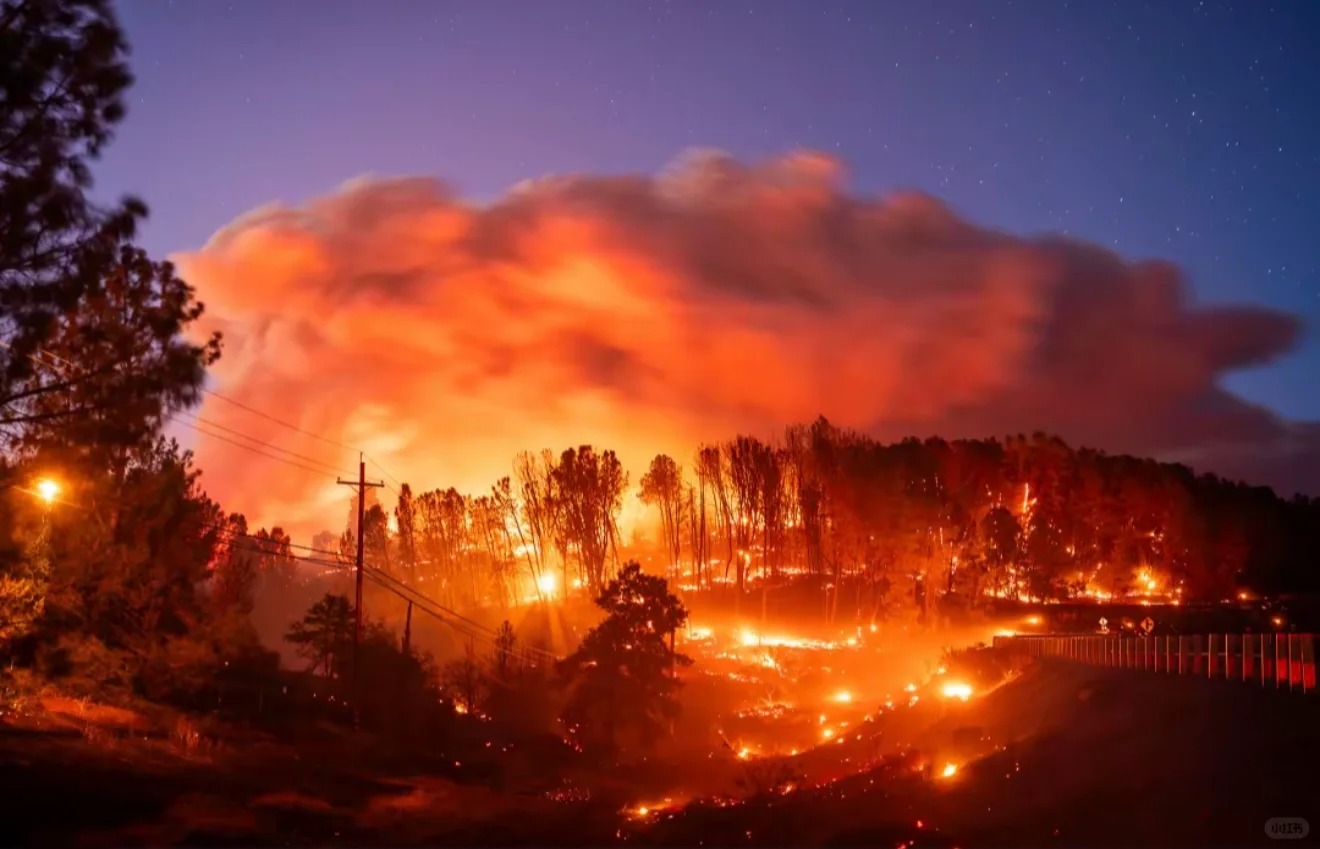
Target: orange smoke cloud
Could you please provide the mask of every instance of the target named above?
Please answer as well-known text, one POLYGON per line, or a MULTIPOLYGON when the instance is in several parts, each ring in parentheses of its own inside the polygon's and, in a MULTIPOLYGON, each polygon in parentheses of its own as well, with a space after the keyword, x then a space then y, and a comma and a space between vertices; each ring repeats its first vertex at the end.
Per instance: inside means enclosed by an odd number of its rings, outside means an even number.
MULTIPOLYGON (((207 327, 225 333, 225 354, 213 373, 217 391, 337 442, 361 448, 417 490, 449 485, 479 493, 509 471, 516 452, 589 443, 616 449, 636 479, 658 450, 688 461, 697 442, 745 432, 770 438, 786 424, 822 416, 887 437, 910 435, 980 436, 1042 430, 1107 449, 1195 457, 1208 450, 1251 459, 1298 438, 1299 429, 1231 395, 1217 384, 1225 370, 1267 362, 1292 346, 1300 329, 1293 317, 1253 307, 1194 307, 1176 270, 1162 263, 1132 263, 1102 248, 1070 240, 1017 238, 965 222, 935 199, 911 193, 872 200, 847 193, 837 161, 803 152, 754 166, 716 154, 691 155, 658 176, 565 176, 525 183, 490 205, 468 204, 434 179, 359 180, 297 208, 274 206, 248 213, 216 234, 202 250, 175 258, 208 307, 207 327)), ((346 492, 326 475, 282 466, 202 435, 196 449, 211 494, 254 520, 310 531, 342 527, 346 492)), ((356 454, 208 399, 201 415, 353 474, 356 454)))

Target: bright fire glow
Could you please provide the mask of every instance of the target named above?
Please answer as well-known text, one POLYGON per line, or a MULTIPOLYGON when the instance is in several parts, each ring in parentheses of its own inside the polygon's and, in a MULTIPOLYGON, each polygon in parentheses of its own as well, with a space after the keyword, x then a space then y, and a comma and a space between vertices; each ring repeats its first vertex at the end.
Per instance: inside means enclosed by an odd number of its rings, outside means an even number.
POLYGON ((960 682, 949 682, 943 685, 942 693, 946 698, 959 699, 966 702, 970 697, 972 693, 972 689, 970 685, 960 682))
POLYGON ((1032 615, 1025 618, 1026 624, 1033 626, 1037 626, 1041 624, 1041 618, 1036 615, 1032 615))
POLYGON ((847 704, 852 702, 853 698, 852 693, 846 690, 841 690, 834 695, 833 700, 839 703, 847 704))
POLYGON ((537 587, 541 594, 548 597, 553 596, 557 587, 557 582, 554 574, 548 571, 541 574, 537 579, 537 587))
POLYGON ((36 490, 39 497, 48 504, 52 503, 59 495, 61 488, 59 483, 51 479, 47 478, 39 481, 36 486, 36 490))
POLYGON ((941 778, 948 778, 954 776, 958 769, 957 765, 948 762, 943 768, 941 772, 941 778))
POLYGON ((827 728, 822 731, 822 735, 823 739, 828 740, 832 739, 835 735, 835 731, 831 728, 827 728))
POLYGON ((838 648, 839 644, 828 641, 782 635, 771 635, 759 634, 749 628, 745 628, 740 631, 739 638, 743 647, 780 647, 798 649, 821 649, 830 650, 838 648))

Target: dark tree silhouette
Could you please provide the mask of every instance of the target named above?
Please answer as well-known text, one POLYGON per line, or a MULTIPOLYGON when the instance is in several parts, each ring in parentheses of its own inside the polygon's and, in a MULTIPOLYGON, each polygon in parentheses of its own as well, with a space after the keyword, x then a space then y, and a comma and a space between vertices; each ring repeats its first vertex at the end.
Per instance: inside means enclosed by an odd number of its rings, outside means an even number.
POLYGON ((124 112, 122 98, 132 79, 125 63, 126 45, 108 2, 101 0, 6 0, 0 7, 0 331, 8 338, 0 354, 0 423, 48 425, 69 418, 94 417, 96 440, 149 439, 142 422, 190 402, 205 366, 218 352, 213 342, 199 347, 181 341, 177 334, 201 312, 189 288, 175 278, 168 264, 154 264, 127 243, 146 210, 141 202, 130 198, 114 208, 99 208, 85 197, 91 182, 89 164, 98 157, 124 112))
POLYGON ((218 612, 222 614, 237 613, 246 616, 253 612, 255 588, 260 571, 261 552, 256 541, 247 537, 247 521, 241 514, 231 514, 225 521, 213 564, 211 578, 211 595, 218 612))
POLYGON ((691 664, 691 659, 672 650, 672 635, 687 620, 688 612, 668 588, 665 579, 643 573, 638 563, 628 562, 598 596, 595 603, 607 613, 606 618, 586 635, 578 649, 561 663, 560 672, 571 689, 563 717, 569 732, 582 746, 612 756, 628 742, 647 747, 660 736, 678 712, 676 666, 691 664))
POLYGON ((345 670, 352 641, 354 625, 352 605, 345 596, 327 594, 308 610, 302 619, 292 624, 285 637, 287 641, 295 646, 300 656, 309 662, 311 671, 318 670, 327 677, 340 677, 345 670))

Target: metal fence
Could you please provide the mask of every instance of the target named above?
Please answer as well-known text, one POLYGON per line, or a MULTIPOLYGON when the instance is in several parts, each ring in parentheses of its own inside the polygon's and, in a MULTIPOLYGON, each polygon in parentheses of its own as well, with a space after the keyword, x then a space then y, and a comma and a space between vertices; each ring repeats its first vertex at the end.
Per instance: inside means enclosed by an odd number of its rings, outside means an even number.
POLYGON ((1128 636, 1092 634, 1020 635, 994 638, 993 646, 1022 656, 1060 659, 1109 667, 1253 682, 1262 686, 1308 693, 1316 689, 1315 634, 1235 634, 1128 636))

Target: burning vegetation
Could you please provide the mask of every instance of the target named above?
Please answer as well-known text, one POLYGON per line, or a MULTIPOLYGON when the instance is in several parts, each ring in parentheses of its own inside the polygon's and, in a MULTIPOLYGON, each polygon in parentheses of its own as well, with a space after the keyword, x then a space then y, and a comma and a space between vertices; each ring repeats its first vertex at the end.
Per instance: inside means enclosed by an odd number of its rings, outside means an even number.
MULTIPOLYGON (((1279 592, 1315 590, 1320 502, 1237 485, 1176 466, 1070 448, 1055 438, 884 442, 819 420, 766 440, 745 436, 698 446, 689 462, 656 455, 634 489, 619 455, 591 444, 517 456, 510 474, 475 495, 430 480, 423 491, 393 477, 387 506, 362 482, 348 522, 302 544, 280 527, 257 528, 207 495, 191 455, 164 434, 172 422, 269 460, 325 473, 325 463, 189 412, 205 393, 303 437, 316 434, 205 387, 221 341, 198 331, 203 308, 169 263, 152 262, 131 240, 141 204, 102 209, 85 198, 87 165, 110 135, 130 81, 121 38, 107 3, 4 3, 4 65, 19 55, 31 68, 6 74, 0 136, 6 178, 0 185, 0 301, 5 306, 0 381, 5 446, 0 466, 0 720, 2 761, 20 768, 0 842, 79 842, 78 824, 43 820, 52 800, 77 794, 106 844, 248 841, 253 838, 466 844, 552 835, 577 841, 775 843, 847 817, 859 803, 886 816, 885 842, 907 849, 936 839, 947 821, 975 833, 983 794, 1007 806, 1077 765, 1078 759, 1018 756, 1045 699, 1057 716, 1116 703, 1074 672, 1011 668, 1007 656, 977 646, 1004 630, 1049 628, 1063 602, 1252 606, 1279 592), (1030 614, 997 615, 1002 602, 1033 604, 1030 614), (123 818, 159 816, 154 831, 123 818)), ((957 234, 966 229, 923 202, 910 210, 957 234)), ((808 157, 780 165, 778 178, 830 168, 808 157)), ((1294 627, 1285 612, 1270 609, 1270 628, 1294 627)))

